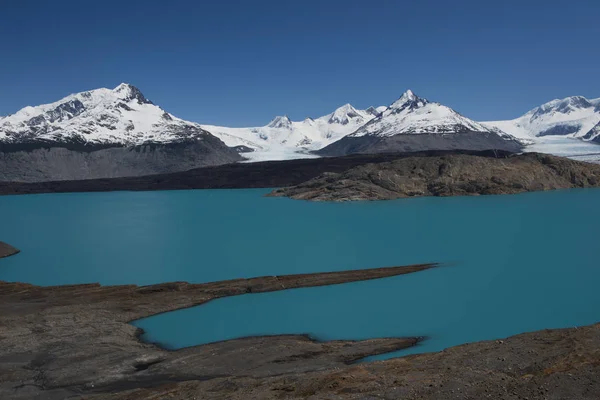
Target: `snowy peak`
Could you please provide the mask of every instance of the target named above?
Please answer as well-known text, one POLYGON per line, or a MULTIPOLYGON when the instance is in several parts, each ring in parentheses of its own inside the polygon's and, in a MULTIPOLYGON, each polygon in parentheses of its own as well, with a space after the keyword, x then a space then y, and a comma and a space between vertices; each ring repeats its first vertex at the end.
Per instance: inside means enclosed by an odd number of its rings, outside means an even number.
POLYGON ((396 101, 390 105, 389 110, 394 113, 399 113, 405 110, 414 110, 418 108, 424 107, 425 105, 430 104, 428 100, 421 98, 416 95, 409 89, 396 101))
POLYGON ((588 133, 600 120, 600 99, 589 100, 581 96, 572 96, 566 98, 553 100, 533 109, 522 116, 513 120, 487 122, 486 125, 495 127, 520 138, 530 139, 543 136, 561 136, 588 139, 588 133))
POLYGON ((75 140, 82 143, 112 145, 135 145, 150 142, 165 142, 192 139, 208 134, 199 125, 176 118, 148 100, 139 89, 132 85, 124 83, 113 89, 102 88, 70 95, 56 102, 33 107, 26 107, 12 115, 0 119, 0 141, 10 143, 38 141, 62 143, 75 140))
POLYGON ((531 113, 533 119, 541 117, 545 115, 554 113, 569 114, 580 110, 593 108, 595 106, 583 96, 573 96, 562 99, 556 99, 540 106, 529 112, 531 113))
POLYGON ((394 136, 400 134, 425 134, 429 133, 438 134, 473 132, 491 132, 503 136, 503 133, 499 133, 461 115, 450 108, 440 104, 431 102, 414 94, 411 90, 407 90, 401 97, 375 118, 350 135, 351 137, 370 136, 394 136))
POLYGON ((272 128, 287 129, 291 129, 292 127, 292 122, 287 115, 283 116, 278 116, 273 119, 267 126, 267 127, 272 128))
POLYGON ((120 98, 125 101, 129 101, 136 100, 140 104, 152 104, 152 102, 145 98, 141 91, 136 87, 132 85, 126 83, 122 83, 116 87, 113 91, 120 98))
POLYGON ((328 123, 333 124, 337 124, 346 125, 353 121, 357 121, 366 122, 365 119, 367 119, 366 112, 364 111, 359 111, 349 104, 346 104, 336 109, 328 118, 328 123))

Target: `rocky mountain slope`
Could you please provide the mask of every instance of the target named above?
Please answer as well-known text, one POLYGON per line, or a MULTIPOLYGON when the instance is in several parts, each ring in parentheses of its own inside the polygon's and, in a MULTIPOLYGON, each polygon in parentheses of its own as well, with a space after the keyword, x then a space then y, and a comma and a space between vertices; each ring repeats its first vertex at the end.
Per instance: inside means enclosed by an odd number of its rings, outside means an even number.
POLYGON ((0 180, 21 181, 35 181, 130 176, 179 171, 196 167, 234 162, 242 159, 238 152, 196 124, 177 118, 152 103, 136 88, 127 84, 122 84, 114 89, 100 89, 74 94, 54 103, 33 107, 26 107, 15 114, 0 118, 0 180))
POLYGON ((460 149, 469 150, 484 150, 493 149, 511 151, 519 151, 523 144, 511 136, 497 129, 493 129, 465 117, 448 107, 417 96, 409 90, 379 115, 352 133, 318 151, 319 154, 329 156, 356 153, 460 149))
POLYGON ((600 143, 600 122, 599 122, 589 131, 583 137, 583 139, 595 142, 600 143))
POLYGON ((571 188, 596 187, 600 186, 600 165, 591 164, 545 154, 527 153, 526 154, 496 158, 491 154, 484 156, 457 154, 433 156, 408 157, 390 162, 358 166, 341 173, 327 173, 299 185, 276 190, 269 195, 273 196, 284 196, 296 199, 320 201, 386 200, 407 197, 503 194, 571 188))

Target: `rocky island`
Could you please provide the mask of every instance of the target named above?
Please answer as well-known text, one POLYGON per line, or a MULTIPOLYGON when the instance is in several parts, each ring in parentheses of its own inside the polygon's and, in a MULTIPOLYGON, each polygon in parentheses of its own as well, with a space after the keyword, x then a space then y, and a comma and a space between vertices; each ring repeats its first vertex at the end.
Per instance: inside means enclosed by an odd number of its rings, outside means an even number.
POLYGON ((16 254, 20 252, 21 251, 1 241, 0 242, 0 258, 8 257, 16 254))
POLYGON ((360 165, 341 172, 324 173, 317 177, 300 184, 275 190, 269 196, 284 196, 302 200, 323 201, 382 200, 422 196, 454 196, 504 194, 561 189, 595 187, 600 186, 600 165, 576 161, 546 154, 532 153, 517 155, 505 154, 499 157, 484 155, 455 153, 442 155, 416 155, 381 163, 360 165))

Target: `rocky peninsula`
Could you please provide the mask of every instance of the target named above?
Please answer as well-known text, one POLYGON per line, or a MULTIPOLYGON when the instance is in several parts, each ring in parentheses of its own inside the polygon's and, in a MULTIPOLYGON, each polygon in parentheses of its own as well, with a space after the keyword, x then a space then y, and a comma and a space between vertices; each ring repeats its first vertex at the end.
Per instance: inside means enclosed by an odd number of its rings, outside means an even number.
POLYGON ((381 163, 360 165, 343 172, 328 172, 300 184, 275 190, 269 196, 283 196, 302 200, 325 201, 384 200, 410 197, 427 196, 449 196, 511 194, 525 192, 575 188, 600 187, 600 165, 576 161, 546 154, 530 153, 519 155, 506 154, 500 157, 494 157, 459 153, 442 155, 418 155, 381 163))
POLYGON ((19 253, 21 251, 1 241, 0 242, 0 258, 3 258, 11 256, 19 253))
MULTIPOLYGON (((152 397, 142 393, 129 395, 127 391, 141 388, 163 390, 179 383, 251 378, 260 379, 288 374, 298 375, 321 370, 337 370, 365 357, 415 346, 421 338, 397 338, 350 341, 319 342, 305 335, 292 335, 244 338, 171 351, 165 350, 156 345, 142 342, 139 338, 142 332, 128 322, 160 313, 202 304, 220 297, 334 284, 395 276, 422 271, 437 266, 432 264, 300 275, 274 276, 200 284, 191 284, 180 282, 141 287, 135 286, 103 286, 91 284, 42 287, 20 283, 0 282, 0 399, 42 399, 89 398, 96 393, 100 398, 121 395, 131 399, 146 399, 152 397)), ((228 394, 232 388, 227 383, 214 392, 215 396, 228 394)))

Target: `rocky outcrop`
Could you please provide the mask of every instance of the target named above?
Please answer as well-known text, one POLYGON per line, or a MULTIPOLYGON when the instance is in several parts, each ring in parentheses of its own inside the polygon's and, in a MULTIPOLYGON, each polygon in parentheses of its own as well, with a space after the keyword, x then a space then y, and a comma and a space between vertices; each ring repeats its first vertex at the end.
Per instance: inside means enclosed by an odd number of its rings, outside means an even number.
POLYGON ((523 192, 573 188, 596 187, 600 186, 600 166, 545 154, 529 153, 521 155, 509 156, 499 158, 460 154, 437 156, 408 157, 390 162, 359 166, 342 173, 326 173, 316 178, 295 186, 275 190, 270 196, 284 196, 296 199, 320 201, 385 200, 407 197, 426 196, 441 196, 511 194, 523 192))
POLYGON ((0 258, 3 258, 11 256, 16 254, 20 252, 21 251, 1 241, 0 242, 0 258))
MULTIPOLYGON (((165 350, 156 345, 140 342, 139 337, 142 332, 127 322, 159 313, 202 304, 220 297, 333 284, 394 276, 425 270, 436 266, 431 264, 300 275, 276 276, 201 284, 169 283, 143 287, 131 286, 70 285, 55 287, 40 287, 27 284, 0 282, 0 399, 57 399, 87 397, 95 393, 110 395, 137 388, 148 388, 188 381, 202 381, 232 377, 254 377, 258 379, 284 374, 301 374, 324 369, 339 369, 366 356, 398 350, 416 345, 420 338, 398 338, 351 341, 318 342, 306 336, 298 335, 247 338, 215 343, 172 351, 165 350)), ((142 395, 133 398, 148 398, 142 395)))

